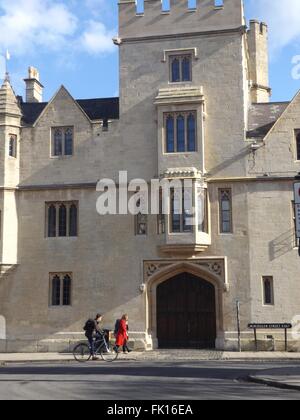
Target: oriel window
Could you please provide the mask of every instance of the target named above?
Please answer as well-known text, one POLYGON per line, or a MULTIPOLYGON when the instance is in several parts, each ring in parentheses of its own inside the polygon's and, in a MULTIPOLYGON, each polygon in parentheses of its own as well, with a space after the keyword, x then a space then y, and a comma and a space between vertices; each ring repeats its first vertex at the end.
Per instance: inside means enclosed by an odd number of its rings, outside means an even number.
POLYGON ((191 111, 189 112, 173 113, 165 114, 164 120, 165 130, 165 147, 166 153, 176 153, 197 152, 197 134, 196 111, 191 111))

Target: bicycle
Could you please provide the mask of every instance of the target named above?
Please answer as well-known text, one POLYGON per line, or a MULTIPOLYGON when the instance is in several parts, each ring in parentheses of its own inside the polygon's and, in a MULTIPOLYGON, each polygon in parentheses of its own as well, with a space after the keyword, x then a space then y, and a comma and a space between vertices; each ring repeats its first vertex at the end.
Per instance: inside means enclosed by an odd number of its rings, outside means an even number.
MULTIPOLYGON (((100 355, 103 361, 110 362, 115 361, 118 357, 118 353, 114 349, 113 345, 108 342, 105 337, 105 333, 98 333, 94 344, 95 352, 96 357, 100 355)), ((83 343, 81 342, 74 348, 73 353, 74 358, 76 361, 81 363, 88 362, 92 357, 90 345, 87 343, 83 343)))

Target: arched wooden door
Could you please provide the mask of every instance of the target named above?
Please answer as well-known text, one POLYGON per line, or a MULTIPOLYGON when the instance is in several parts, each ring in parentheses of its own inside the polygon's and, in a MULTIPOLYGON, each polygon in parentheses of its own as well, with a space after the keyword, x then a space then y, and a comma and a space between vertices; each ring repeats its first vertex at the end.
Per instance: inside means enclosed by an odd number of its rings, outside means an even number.
POLYGON ((215 347, 216 335, 216 306, 215 289, 212 284, 195 276, 188 273, 183 273, 160 284, 157 289, 157 335, 159 348, 190 348, 207 349, 215 347))

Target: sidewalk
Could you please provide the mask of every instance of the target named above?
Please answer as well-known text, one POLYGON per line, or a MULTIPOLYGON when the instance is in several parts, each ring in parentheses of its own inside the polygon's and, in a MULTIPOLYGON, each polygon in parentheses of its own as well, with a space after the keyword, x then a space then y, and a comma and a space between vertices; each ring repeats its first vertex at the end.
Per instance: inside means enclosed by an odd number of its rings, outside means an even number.
MULTIPOLYGON (((142 361, 180 361, 184 360, 203 361, 300 361, 300 353, 268 352, 251 353, 247 352, 242 353, 234 352, 207 351, 191 350, 155 350, 157 351, 143 352, 133 352, 128 355, 119 354, 119 360, 142 361)), ((14 354, 0 353, 0 365, 8 363, 13 363, 60 362, 74 362, 73 354, 47 353, 22 353, 14 354)), ((299 369, 299 378, 300 376, 300 367, 299 369)))
POLYGON ((270 370, 263 371, 256 375, 249 376, 248 380, 255 383, 262 384, 282 389, 287 389, 300 391, 300 366, 298 367, 293 366, 293 369, 283 368, 278 368, 270 370))

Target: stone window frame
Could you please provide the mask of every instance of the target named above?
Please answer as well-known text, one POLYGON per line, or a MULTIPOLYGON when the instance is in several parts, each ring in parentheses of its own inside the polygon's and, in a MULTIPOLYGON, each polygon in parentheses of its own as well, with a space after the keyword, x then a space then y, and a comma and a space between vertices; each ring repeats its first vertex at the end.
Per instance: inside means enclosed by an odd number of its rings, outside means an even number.
POLYGON ((274 277, 272 276, 262 276, 262 292, 263 306, 266 307, 273 307, 275 306, 275 302, 274 283, 274 277), (267 291, 266 286, 267 282, 270 283, 270 297, 269 301, 267 298, 267 291))
POLYGON ((168 49, 163 51, 162 63, 168 63, 168 81, 169 85, 173 86, 193 83, 193 63, 194 61, 199 59, 198 52, 198 48, 196 47, 189 47, 187 48, 168 49), (187 55, 191 56, 191 80, 189 81, 172 82, 172 77, 171 59, 169 58, 173 57, 178 56, 178 57, 183 56, 189 56, 187 55))
POLYGON ((218 213, 219 217, 219 234, 222 235, 233 235, 234 231, 233 224, 233 197, 232 188, 230 187, 225 187, 223 188, 219 188, 218 191, 218 203, 219 209, 218 213), (230 217, 229 221, 230 225, 230 230, 226 232, 223 228, 223 221, 224 223, 222 204, 222 193, 226 191, 230 194, 230 198, 229 203, 230 201, 230 210, 227 211, 230 212, 230 217))
POLYGON ((49 274, 49 304, 50 308, 66 308, 72 306, 73 298, 73 272, 53 272, 49 274), (59 295, 55 297, 57 297, 59 301, 58 304, 54 302, 54 278, 58 278, 60 282, 59 287, 59 295), (65 285, 64 281, 65 281, 68 276, 70 280, 70 285, 68 289, 67 301, 64 300, 66 296, 66 292, 65 285))
POLYGON ((15 134, 9 134, 9 149, 8 154, 9 152, 9 157, 15 159, 17 158, 18 138, 19 137, 15 134))
POLYGON ((53 159, 70 158, 74 156, 75 135, 75 131, 74 126, 54 126, 52 127, 51 128, 51 132, 50 153, 50 157, 53 159), (62 132, 62 136, 61 153, 57 154, 56 155, 55 148, 56 148, 55 141, 55 132, 59 130, 63 131, 62 132), (66 154, 66 135, 69 130, 72 130, 72 153, 70 154, 71 153, 66 154))
POLYGON ((179 109, 175 111, 165 112, 163 114, 163 136, 164 154, 169 155, 182 154, 197 153, 199 148, 198 139, 198 114, 197 110, 181 110, 179 109), (185 151, 178 151, 178 143, 177 120, 179 116, 184 116, 185 126, 185 151), (189 145, 189 136, 188 119, 190 115, 194 115, 195 129, 195 151, 188 151, 189 145), (168 140, 167 125, 167 121, 169 117, 173 118, 173 124, 174 133, 173 131, 174 139, 174 152, 168 151, 168 140))
POLYGON ((64 239, 77 238, 79 235, 79 201, 74 200, 72 201, 54 201, 45 203, 45 239, 64 239), (49 210, 51 206, 55 207, 56 212, 55 217, 56 217, 55 228, 56 232, 53 236, 49 234, 50 223, 49 216, 49 210), (65 221, 66 229, 66 234, 62 235, 60 231, 61 225, 60 214, 60 210, 64 205, 66 209, 66 223, 65 221), (77 211, 76 220, 76 235, 72 234, 71 236, 71 212, 72 206, 75 206, 77 211))

